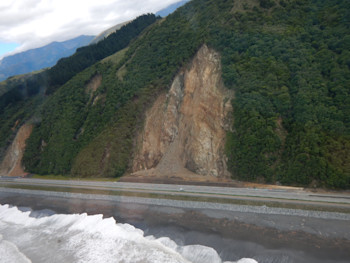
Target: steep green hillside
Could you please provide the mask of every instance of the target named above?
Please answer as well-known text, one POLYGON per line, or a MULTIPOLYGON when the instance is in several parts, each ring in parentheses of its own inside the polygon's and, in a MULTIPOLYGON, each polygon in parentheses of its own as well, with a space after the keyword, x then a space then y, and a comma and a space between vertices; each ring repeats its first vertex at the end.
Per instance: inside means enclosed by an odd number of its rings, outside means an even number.
POLYGON ((5 151, 15 136, 15 133, 22 124, 28 121, 38 123, 42 118, 42 114, 49 110, 45 108, 41 109, 42 103, 48 99, 47 95, 52 93, 76 74, 100 60, 124 48, 147 27, 156 21, 156 17, 151 14, 141 16, 123 27, 118 31, 112 34, 107 38, 97 44, 80 49, 71 57, 60 60, 57 65, 47 70, 36 73, 13 77, 4 82, 0 83, 0 161, 4 156, 5 151))
POLYGON ((67 173, 72 169, 73 174, 79 176, 121 176, 126 170, 130 161, 133 148, 133 141, 136 130, 141 127, 144 111, 162 89, 166 89, 177 70, 189 60, 198 48, 201 41, 192 37, 197 34, 183 16, 183 19, 173 18, 176 24, 170 20, 159 22, 143 33, 141 37, 130 46, 121 60, 110 59, 89 68, 75 77, 55 93, 53 97, 48 101, 43 121, 34 131, 29 141, 24 161, 27 168, 38 173, 67 173), (90 81, 97 75, 101 75, 102 81, 97 90, 91 96, 84 91, 90 81), (46 146, 42 147, 43 142, 46 146))
POLYGON ((59 60, 57 64, 47 72, 48 78, 48 86, 46 92, 47 94, 51 94, 60 86, 64 84, 73 77, 73 76, 102 59, 128 46, 128 44, 146 28, 158 19, 152 14, 151 14, 141 16, 122 27, 114 33, 110 35, 102 41, 95 44, 79 48, 75 54, 70 57, 59 60))
POLYGON ((54 87, 52 95, 42 107, 42 120, 35 128, 29 140, 24 159, 25 166, 30 172, 41 173, 70 174, 76 176, 120 176, 130 167, 136 134, 142 128, 145 110, 150 107, 157 95, 168 88, 179 69, 187 64, 199 48, 205 43, 221 53, 223 77, 226 88, 235 90, 235 98, 232 102, 234 122, 232 129, 227 135, 226 150, 228 165, 233 177, 242 180, 270 182, 280 182, 284 184, 320 186, 335 188, 350 188, 350 182, 350 25, 350 2, 345 0, 252 0, 248 1, 202 0, 193 0, 163 20, 158 21, 148 28, 124 50, 82 71, 60 88, 54 87))

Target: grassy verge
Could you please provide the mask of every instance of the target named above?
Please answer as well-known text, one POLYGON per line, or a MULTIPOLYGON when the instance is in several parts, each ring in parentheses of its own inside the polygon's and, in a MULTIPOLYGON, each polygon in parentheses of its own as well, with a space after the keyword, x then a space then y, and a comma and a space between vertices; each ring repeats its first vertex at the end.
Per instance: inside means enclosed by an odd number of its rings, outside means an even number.
POLYGON ((31 177, 32 178, 36 179, 55 180, 70 180, 89 181, 99 181, 114 182, 119 180, 119 178, 81 178, 68 176, 60 175, 38 175, 36 174, 31 177))

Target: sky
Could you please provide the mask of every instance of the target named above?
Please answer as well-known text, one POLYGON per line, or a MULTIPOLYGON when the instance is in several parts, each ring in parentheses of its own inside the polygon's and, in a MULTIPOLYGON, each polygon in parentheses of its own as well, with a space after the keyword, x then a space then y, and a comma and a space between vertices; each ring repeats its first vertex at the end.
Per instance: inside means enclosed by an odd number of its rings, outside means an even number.
POLYGON ((153 13, 181 0, 9 0, 3 1, 0 1, 0 59, 5 56, 46 45, 54 41, 64 41, 82 35, 97 35, 103 31, 117 24, 133 19, 140 15, 147 13, 153 13))

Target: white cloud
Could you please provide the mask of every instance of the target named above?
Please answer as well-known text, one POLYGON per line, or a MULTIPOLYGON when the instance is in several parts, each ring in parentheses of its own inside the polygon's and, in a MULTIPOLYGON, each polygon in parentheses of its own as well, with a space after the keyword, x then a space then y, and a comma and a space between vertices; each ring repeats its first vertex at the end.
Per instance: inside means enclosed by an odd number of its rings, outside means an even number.
POLYGON ((154 13, 171 4, 180 0, 7 0, 5 1, 0 1, 0 42, 6 42, 17 43, 21 45, 14 52, 18 52, 42 46, 54 41, 63 41, 81 35, 96 35, 108 28, 122 22, 130 20, 142 14, 152 12, 154 13))

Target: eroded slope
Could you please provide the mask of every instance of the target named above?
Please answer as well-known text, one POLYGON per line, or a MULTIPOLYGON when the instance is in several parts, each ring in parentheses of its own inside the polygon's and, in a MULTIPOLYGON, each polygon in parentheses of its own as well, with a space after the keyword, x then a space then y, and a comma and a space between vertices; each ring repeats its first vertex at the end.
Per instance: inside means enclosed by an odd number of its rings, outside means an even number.
POLYGON ((229 175, 226 168, 226 159, 224 153, 225 140, 227 127, 230 127, 228 117, 232 110, 231 101, 233 94, 224 88, 221 77, 221 70, 220 57, 218 53, 204 45, 198 52, 190 64, 179 72, 175 78, 168 93, 159 96, 151 109, 147 112, 144 129, 138 140, 139 149, 134 160, 133 171, 148 170, 154 168, 158 175, 172 175, 184 173, 188 170, 203 175, 225 177, 229 175))

